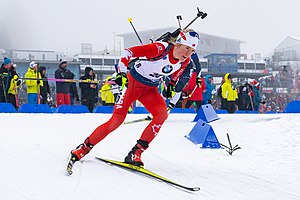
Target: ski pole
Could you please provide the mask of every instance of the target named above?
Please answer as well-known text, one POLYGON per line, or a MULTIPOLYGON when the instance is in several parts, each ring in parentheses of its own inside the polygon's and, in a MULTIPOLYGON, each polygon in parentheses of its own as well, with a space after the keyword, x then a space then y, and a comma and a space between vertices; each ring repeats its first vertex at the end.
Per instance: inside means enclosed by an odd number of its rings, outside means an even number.
POLYGON ((178 21, 179 27, 181 30, 181 25, 180 20, 182 20, 182 19, 181 15, 180 15, 176 16, 176 17, 178 21))
POLYGON ((183 28, 186 29, 200 17, 202 18, 200 19, 205 19, 203 18, 207 17, 207 13, 205 13, 199 10, 198 6, 197 8, 198 12, 196 17, 187 25, 183 28))
POLYGON ((135 28, 132 22, 132 18, 128 18, 128 20, 131 25, 133 29, 141 44, 143 44, 143 43, 135 28))

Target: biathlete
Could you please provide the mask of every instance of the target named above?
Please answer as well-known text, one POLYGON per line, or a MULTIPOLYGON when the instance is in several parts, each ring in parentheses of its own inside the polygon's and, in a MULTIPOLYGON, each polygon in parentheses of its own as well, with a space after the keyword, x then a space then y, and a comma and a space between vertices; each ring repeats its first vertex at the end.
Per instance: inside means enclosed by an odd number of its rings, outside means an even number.
MULTIPOLYGON (((126 89, 120 92, 123 93, 115 104, 113 113, 110 119, 105 123, 97 127, 90 136, 85 139, 84 143, 80 144, 77 148, 71 151, 71 157, 70 161, 73 165, 77 161, 82 159, 92 148, 123 123, 128 112, 129 106, 136 100, 140 101, 152 115, 153 119, 144 130, 140 138, 125 158, 125 162, 133 165, 140 166, 144 165, 141 159, 142 152, 146 150, 151 142, 158 133, 164 122, 168 117, 165 100, 158 91, 158 86, 163 76, 167 76, 173 73, 172 80, 177 81, 190 61, 190 56, 196 49, 199 40, 199 36, 194 30, 182 30, 174 42, 155 42, 150 44, 128 48, 123 51, 119 63, 118 70, 119 72, 116 77, 115 82, 122 87, 126 89), (128 66, 130 59, 136 57, 146 57, 146 59, 136 61, 128 72, 128 66)), ((168 85, 168 92, 172 89, 173 85, 168 85)))

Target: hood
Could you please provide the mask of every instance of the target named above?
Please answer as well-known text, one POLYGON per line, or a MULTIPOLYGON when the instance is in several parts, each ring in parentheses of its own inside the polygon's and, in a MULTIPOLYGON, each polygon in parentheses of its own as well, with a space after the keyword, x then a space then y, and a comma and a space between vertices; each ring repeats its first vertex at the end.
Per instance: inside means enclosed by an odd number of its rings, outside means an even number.
POLYGON ((89 74, 91 70, 94 70, 90 67, 86 67, 85 70, 85 76, 91 76, 89 74))
POLYGON ((46 75, 41 72, 44 70, 46 70, 46 67, 42 66, 41 65, 38 69, 38 71, 41 75, 42 77, 46 77, 46 75))
POLYGON ((205 76, 205 82, 207 82, 208 84, 209 80, 207 79, 212 78, 214 78, 212 76, 208 74, 208 75, 205 76))
POLYGON ((229 75, 232 75, 230 73, 226 73, 224 77, 225 82, 230 82, 228 78, 229 75))

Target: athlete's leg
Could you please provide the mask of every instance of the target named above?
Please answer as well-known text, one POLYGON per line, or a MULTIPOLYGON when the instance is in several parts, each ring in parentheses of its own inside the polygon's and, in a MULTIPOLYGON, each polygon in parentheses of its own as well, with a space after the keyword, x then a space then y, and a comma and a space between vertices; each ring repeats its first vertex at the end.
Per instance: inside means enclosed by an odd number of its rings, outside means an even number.
POLYGON ((140 140, 149 142, 148 143, 148 144, 151 142, 158 133, 164 122, 167 118, 168 116, 167 111, 166 104, 164 100, 160 94, 158 93, 157 88, 153 88, 151 92, 145 93, 144 94, 139 100, 151 114, 152 114, 153 118, 149 125, 146 127, 141 136, 140 140))

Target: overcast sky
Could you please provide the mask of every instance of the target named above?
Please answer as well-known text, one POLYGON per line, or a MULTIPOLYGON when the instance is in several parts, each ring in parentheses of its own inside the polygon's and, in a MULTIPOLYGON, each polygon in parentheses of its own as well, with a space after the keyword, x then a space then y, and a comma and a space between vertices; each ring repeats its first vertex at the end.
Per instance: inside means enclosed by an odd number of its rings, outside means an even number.
MULTIPOLYGON (((198 7, 209 15, 203 20, 198 20, 190 27, 197 31, 224 37, 246 41, 242 46, 242 53, 261 53, 265 56, 269 56, 275 47, 288 36, 300 38, 300 1, 294 0, 277 1, 263 0, 174 0, 153 0, 147 1, 135 0, 16 0, 1 0, 0 7, 0 32, 9 36, 8 40, 15 49, 32 49, 66 51, 70 54, 80 53, 80 43, 93 43, 93 51, 102 51, 106 45, 108 49, 113 49, 114 34, 132 32, 132 28, 126 19, 133 18, 133 23, 137 31, 174 26, 178 27, 177 14, 183 17, 182 23, 183 27, 192 20, 196 15, 198 7)), ((120 44, 116 38, 116 47, 120 44)))

